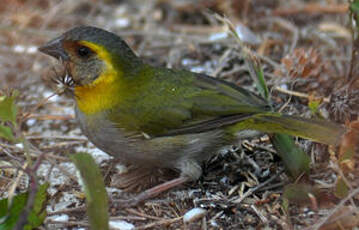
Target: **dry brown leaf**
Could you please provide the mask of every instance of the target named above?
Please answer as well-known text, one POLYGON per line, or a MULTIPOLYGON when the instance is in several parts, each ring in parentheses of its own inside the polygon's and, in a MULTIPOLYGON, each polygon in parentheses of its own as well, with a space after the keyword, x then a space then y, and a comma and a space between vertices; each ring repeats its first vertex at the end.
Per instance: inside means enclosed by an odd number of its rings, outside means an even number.
POLYGON ((358 165, 357 159, 355 156, 357 152, 358 154, 359 148, 359 120, 349 123, 348 128, 349 131, 343 136, 340 147, 339 152, 339 161, 341 169, 345 172, 353 171, 356 167, 354 166, 358 165))
POLYGON ((294 52, 287 55, 281 59, 281 61, 287 71, 288 75, 293 78, 299 78, 297 77, 303 78, 318 77, 325 67, 323 63, 320 55, 318 51, 313 48, 306 49, 302 48, 296 48, 294 52))
POLYGON ((321 227, 320 230, 328 230, 347 229, 351 229, 356 226, 359 226, 359 214, 358 209, 352 206, 343 206, 343 207, 333 214, 326 224, 321 227))

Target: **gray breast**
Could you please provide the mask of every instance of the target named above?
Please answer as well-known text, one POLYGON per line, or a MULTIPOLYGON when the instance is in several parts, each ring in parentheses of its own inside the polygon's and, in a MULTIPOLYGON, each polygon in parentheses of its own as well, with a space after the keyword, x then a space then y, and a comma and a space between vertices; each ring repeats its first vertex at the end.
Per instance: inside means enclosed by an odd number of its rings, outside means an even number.
POLYGON ((130 147, 128 137, 127 139, 125 135, 120 128, 116 128, 106 117, 106 112, 98 113, 91 115, 84 115, 76 106, 75 111, 77 120, 84 135, 97 147, 103 151, 117 158, 121 158, 125 163, 131 160, 131 153, 134 150, 130 147))
POLYGON ((190 160, 201 161, 205 160, 223 144, 221 140, 223 134, 222 130, 218 130, 195 134, 187 134, 175 136, 154 138, 142 133, 129 133, 109 121, 106 117, 106 113, 99 113, 94 115, 86 116, 76 108, 76 117, 83 132, 94 145, 103 151, 119 159, 125 163, 132 163, 145 166, 152 167, 156 166, 161 167, 177 168, 179 163, 190 160))

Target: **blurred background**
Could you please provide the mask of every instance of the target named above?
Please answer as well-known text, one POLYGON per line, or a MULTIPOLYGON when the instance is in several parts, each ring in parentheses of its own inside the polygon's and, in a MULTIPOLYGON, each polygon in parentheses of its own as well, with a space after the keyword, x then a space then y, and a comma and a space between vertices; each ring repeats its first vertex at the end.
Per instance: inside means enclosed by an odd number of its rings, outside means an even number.
MULTIPOLYGON (((357 117, 358 111, 352 107, 359 104, 358 96, 343 94, 341 90, 348 80, 352 50, 352 33, 347 1, 341 0, 181 0, 109 0, 105 1, 65 0, 2 0, 0 7, 0 96, 13 88, 20 92, 17 100, 20 110, 30 114, 21 125, 24 134, 38 149, 49 152, 47 166, 38 172, 41 177, 53 176, 51 196, 56 196, 57 202, 48 208, 50 212, 70 207, 77 207, 84 202, 73 193, 73 185, 62 174, 71 174, 73 169, 66 162, 64 155, 69 152, 88 151, 95 155, 106 175, 107 183, 112 182, 112 177, 121 169, 109 167, 109 157, 93 147, 82 135, 73 118, 72 99, 54 94, 56 86, 50 79, 62 73, 57 61, 37 52, 37 47, 74 26, 83 25, 92 25, 111 31, 123 37, 139 56, 152 65, 186 69, 230 81, 254 91, 255 87, 242 56, 240 44, 231 34, 223 21, 223 16, 231 21, 242 43, 251 49, 260 61, 277 109, 283 106, 283 111, 309 117, 313 112, 307 107, 312 98, 321 98, 320 115, 342 123, 357 117), (60 170, 49 173, 48 169, 60 161, 60 170), (284 106, 290 101, 291 106, 284 106)), ((282 212, 278 191, 288 178, 283 173, 283 166, 271 147, 257 139, 246 142, 243 150, 233 149, 227 154, 220 155, 206 164, 204 178, 188 187, 170 194, 171 200, 137 212, 123 211, 113 211, 112 215, 139 216, 138 212, 153 215, 153 219, 144 216, 140 219, 127 220, 143 229, 155 227, 162 230, 162 225, 147 225, 159 218, 172 218, 183 214, 195 205, 209 209, 206 222, 210 229, 247 229, 251 227, 265 226, 269 229, 287 228, 290 224, 301 227, 311 225, 315 220, 315 215, 300 209, 292 209, 290 214, 282 212), (235 191, 242 193, 266 180, 277 173, 281 176, 271 182, 271 186, 252 196, 245 203, 236 206, 228 200, 235 191), (250 206, 257 202, 264 202, 259 211, 250 206)), ((333 184, 332 171, 325 168, 329 163, 329 153, 321 146, 315 145, 308 141, 301 141, 300 144, 316 162, 325 166, 312 173, 314 180, 321 180, 333 184)), ((0 196, 4 195, 9 187, 8 180, 0 180, 0 196)), ((173 221, 166 226, 171 229, 183 228, 183 224, 173 221)), ((206 229, 204 223, 196 223, 190 229, 206 229)), ((12 151, 22 152, 19 146, 5 146, 12 151)), ((84 218, 83 214, 70 216, 70 221, 84 218)), ((49 219, 47 223, 58 221, 49 219)))

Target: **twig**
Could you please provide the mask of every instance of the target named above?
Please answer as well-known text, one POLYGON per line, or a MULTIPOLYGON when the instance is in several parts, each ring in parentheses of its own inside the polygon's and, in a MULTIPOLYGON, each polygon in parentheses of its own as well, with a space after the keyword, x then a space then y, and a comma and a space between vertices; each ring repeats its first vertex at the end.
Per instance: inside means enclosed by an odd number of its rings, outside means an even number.
POLYGON ((57 95, 62 89, 57 89, 54 93, 47 97, 43 99, 32 109, 31 110, 30 112, 26 113, 22 116, 21 121, 25 121, 25 120, 29 119, 29 116, 39 109, 42 106, 52 97, 57 95))
POLYGON ((148 220, 146 218, 137 216, 131 216, 128 215, 124 216, 120 216, 110 217, 110 220, 114 221, 119 220, 133 220, 144 221, 148 220))
MULTIPOLYGON (((279 92, 294 96, 302 98, 305 98, 309 100, 311 96, 309 94, 293 91, 285 89, 282 88, 277 86, 278 87, 274 87, 274 91, 275 90, 279 92)), ((330 98, 328 97, 314 97, 315 100, 322 100, 324 102, 328 103, 330 102, 330 98)))
POLYGON ((127 212, 143 217, 150 219, 158 220, 162 220, 164 219, 159 217, 153 216, 151 216, 137 211, 133 209, 126 209, 127 212))
POLYGON ((252 205, 250 206, 252 209, 260 219, 262 222, 263 223, 267 223, 268 221, 268 219, 257 209, 255 205, 252 205))
POLYGON ((30 118, 41 120, 70 120, 74 119, 74 116, 72 115, 58 115, 42 114, 34 114, 32 113, 27 115, 27 119, 32 119, 30 118))
POLYGON ((79 206, 81 207, 72 208, 64 209, 52 212, 50 212, 49 211, 48 216, 59 215, 64 214, 68 214, 74 212, 82 212, 86 211, 86 207, 84 206, 79 206))
POLYGON ((58 221, 50 220, 46 220, 46 224, 61 224, 65 226, 78 226, 89 227, 89 223, 84 221, 58 221))
POLYGON ((291 32, 292 34, 292 43, 288 52, 289 54, 293 52, 298 42, 299 38, 299 29, 292 23, 287 20, 282 19, 284 18, 275 17, 275 18, 268 19, 274 22, 283 28, 291 32))
POLYGON ((159 221, 153 222, 152 223, 137 227, 136 229, 147 229, 155 227, 155 226, 168 225, 178 221, 182 219, 182 215, 181 217, 179 217, 171 219, 164 219, 159 221))
POLYGON ((241 203, 244 199, 248 197, 256 191, 268 184, 278 177, 284 170, 280 170, 279 172, 264 182, 260 184, 255 187, 250 189, 239 198, 235 200, 231 201, 230 199, 231 202, 236 204, 241 203))
POLYGON ((288 8, 278 8, 272 11, 272 15, 279 16, 289 16, 295 14, 304 14, 302 13, 309 14, 328 14, 347 13, 348 11, 349 5, 345 3, 346 4, 330 4, 326 5, 315 3, 311 3, 307 4, 302 7, 297 7, 299 6, 288 8))
POLYGON ((59 136, 61 135, 55 136, 44 136, 38 135, 40 136, 26 136, 26 139, 30 140, 47 139, 59 139, 66 140, 81 141, 85 141, 89 140, 85 137, 77 136, 59 136))
POLYGON ((54 164, 54 167, 58 168, 62 173, 75 182, 77 182, 78 181, 75 175, 72 174, 67 171, 61 166, 55 162, 51 159, 50 160, 47 156, 46 158, 53 166, 54 164))

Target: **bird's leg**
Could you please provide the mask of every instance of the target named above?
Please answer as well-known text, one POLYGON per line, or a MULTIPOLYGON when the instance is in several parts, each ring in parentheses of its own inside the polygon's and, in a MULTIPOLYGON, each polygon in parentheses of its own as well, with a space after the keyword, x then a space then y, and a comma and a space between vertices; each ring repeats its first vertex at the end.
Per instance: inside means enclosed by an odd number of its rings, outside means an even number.
POLYGON ((143 192, 142 192, 133 198, 126 200, 114 200, 115 204, 113 205, 116 207, 131 207, 135 206, 144 201, 151 198, 155 197, 161 193, 191 180, 187 177, 181 176, 179 177, 163 183, 152 188, 148 189, 143 192))
POLYGON ((183 184, 184 183, 189 181, 193 181, 198 179, 202 173, 202 170, 196 160, 187 159, 179 162, 177 168, 181 170, 181 174, 178 178, 165 182, 154 187, 146 190, 142 192, 133 198, 126 200, 116 200, 114 206, 123 207, 130 207, 135 206, 144 201, 148 199, 156 196, 165 191, 183 184))
POLYGON ((121 173, 121 175, 113 177, 111 181, 111 186, 119 188, 127 192, 133 192, 147 186, 151 184, 152 178, 152 176, 158 174, 153 170, 148 169, 134 168, 130 167, 127 172, 121 173))
POLYGON ((148 188, 150 188, 156 185, 174 178, 173 170, 166 169, 150 168, 146 168, 142 166, 138 166, 130 165, 125 172, 120 173, 120 175, 113 176, 111 179, 111 187, 119 188, 126 192, 137 192, 143 191, 148 188))

